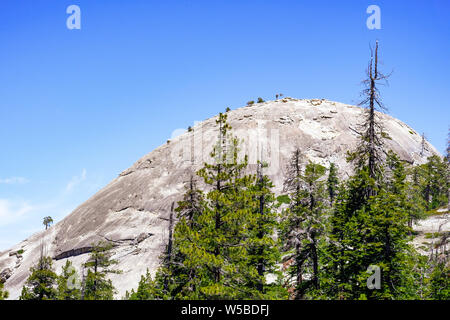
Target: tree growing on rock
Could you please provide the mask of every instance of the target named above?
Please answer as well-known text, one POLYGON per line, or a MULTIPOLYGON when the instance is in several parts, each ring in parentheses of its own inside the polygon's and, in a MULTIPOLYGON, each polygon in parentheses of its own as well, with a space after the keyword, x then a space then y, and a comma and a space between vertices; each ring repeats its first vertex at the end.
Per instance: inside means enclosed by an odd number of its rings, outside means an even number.
POLYGON ((45 225, 46 231, 50 226, 52 223, 53 225, 53 220, 50 216, 46 216, 45 218, 44 216, 43 223, 44 227, 45 225))
POLYGON ((57 288, 58 293, 57 294, 57 300, 81 300, 81 283, 78 274, 76 270, 73 266, 71 261, 67 260, 65 265, 62 268, 62 272, 59 276, 57 280, 58 287, 57 288))
POLYGON ((212 162, 206 163, 197 173, 206 187, 203 192, 197 189, 193 177, 189 182, 182 201, 178 203, 177 211, 179 220, 175 227, 173 237, 172 258, 168 264, 162 256, 162 264, 153 281, 149 276, 143 278, 140 284, 142 290, 140 296, 153 297, 160 299, 257 299, 274 297, 280 293, 273 291, 273 286, 266 285, 265 276, 275 264, 273 250, 274 240, 269 236, 274 228, 274 213, 271 206, 273 196, 270 191, 271 184, 261 172, 257 181, 256 176, 243 173, 247 166, 247 156, 242 160, 238 159, 238 139, 229 132, 231 128, 227 122, 227 115, 221 113, 216 121, 218 128, 218 140, 210 154, 212 162))
POLYGON ((23 288, 21 293, 20 300, 53 300, 57 298, 57 293, 56 286, 58 277, 56 273, 54 272, 52 259, 53 258, 41 255, 36 265, 30 268, 31 275, 28 278, 23 288))
POLYGON ((89 259, 84 265, 87 270, 87 274, 82 287, 82 298, 85 300, 112 300, 116 291, 110 279, 107 279, 108 274, 117 274, 122 272, 119 270, 110 269, 110 267, 118 263, 119 261, 111 259, 112 255, 112 251, 111 250, 113 246, 110 243, 100 242, 93 246, 89 259))

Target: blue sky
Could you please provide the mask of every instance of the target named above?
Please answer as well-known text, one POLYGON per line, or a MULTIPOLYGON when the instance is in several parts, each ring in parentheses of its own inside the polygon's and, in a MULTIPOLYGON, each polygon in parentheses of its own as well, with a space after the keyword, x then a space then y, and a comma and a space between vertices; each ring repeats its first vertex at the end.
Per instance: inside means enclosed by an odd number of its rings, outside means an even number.
POLYGON ((227 107, 236 108, 260 96, 269 101, 278 92, 297 98, 323 98, 353 104, 359 101, 360 85, 369 56, 369 45, 379 38, 382 67, 387 72, 393 71, 389 86, 381 89, 390 113, 426 135, 439 151, 444 152, 449 121, 450 21, 450 2, 445 0, 392 1, 358 0, 335 1, 239 0, 176 1, 70 0, 1 0, 0 8, 0 251, 43 228, 41 218, 50 214, 57 222, 141 157, 166 141, 174 130, 215 115, 227 107), (81 30, 68 30, 66 8, 73 3, 81 8, 81 30), (368 30, 366 8, 373 4, 381 8, 381 30, 368 30))

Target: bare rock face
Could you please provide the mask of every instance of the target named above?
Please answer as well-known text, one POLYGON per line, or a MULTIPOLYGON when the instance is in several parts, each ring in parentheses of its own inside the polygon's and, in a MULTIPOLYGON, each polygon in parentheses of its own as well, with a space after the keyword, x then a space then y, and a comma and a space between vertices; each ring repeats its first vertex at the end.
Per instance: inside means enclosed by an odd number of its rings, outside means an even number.
MULTIPOLYGON (((0 253, 0 274, 5 275, 5 287, 10 293, 10 299, 17 299, 32 266, 38 260, 41 245, 44 244, 45 253, 55 259, 55 266, 58 273, 68 258, 81 273, 81 265, 86 261, 93 243, 103 239, 114 243, 114 258, 119 261, 117 268, 123 270, 123 274, 110 276, 118 291, 118 298, 122 297, 126 291, 136 287, 141 276, 148 268, 153 274, 159 263, 159 257, 166 245, 168 236, 168 218, 172 204, 180 200, 184 191, 184 185, 190 174, 200 168, 205 161, 211 162, 209 154, 217 138, 216 118, 210 118, 194 126, 191 130, 173 139, 146 155, 61 221, 45 231, 38 232, 9 250, 0 253)), ((273 179, 276 194, 281 193, 285 167, 290 156, 296 147, 301 149, 306 159, 328 166, 330 162, 335 162, 343 179, 351 173, 351 165, 345 161, 346 151, 355 149, 358 139, 358 124, 362 122, 362 108, 321 99, 303 100, 285 98, 279 100, 261 103, 228 112, 228 120, 233 129, 232 133, 243 140, 241 153, 249 156, 249 170, 253 170, 259 158, 270 163, 266 173, 273 179)), ((385 114, 378 114, 391 138, 385 145, 396 152, 404 160, 414 164, 423 164, 428 156, 438 153, 433 146, 427 143, 423 154, 421 148, 421 136, 404 123, 385 114)))

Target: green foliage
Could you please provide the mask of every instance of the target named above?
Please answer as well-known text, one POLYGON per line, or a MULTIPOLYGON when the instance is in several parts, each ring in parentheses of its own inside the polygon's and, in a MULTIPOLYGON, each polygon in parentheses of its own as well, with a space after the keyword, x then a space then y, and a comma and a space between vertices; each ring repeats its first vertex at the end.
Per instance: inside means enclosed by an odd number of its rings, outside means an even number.
POLYGON ((330 203, 333 204, 337 194, 337 192, 339 181, 338 176, 337 169, 334 163, 331 163, 329 168, 329 172, 327 182, 327 189, 329 197, 330 203))
POLYGON ((434 155, 429 157, 427 163, 414 168, 414 177, 417 187, 420 191, 425 204, 426 210, 431 210, 448 204, 449 191, 450 187, 449 168, 449 164, 438 156, 434 155))
POLYGON ((46 229, 47 230, 53 222, 53 219, 49 216, 45 216, 47 217, 44 217, 43 221, 43 225, 45 225, 46 229))
POLYGON ((255 102, 252 100, 247 102, 247 106, 250 106, 254 104, 255 102))
POLYGON ((284 245, 284 260, 287 261, 287 282, 295 284, 293 290, 293 296, 297 299, 304 298, 306 294, 313 294, 314 290, 318 290, 320 286, 320 268, 319 264, 321 258, 323 237, 325 229, 325 208, 324 201, 326 197, 325 184, 323 177, 326 171, 325 167, 311 162, 307 164, 303 171, 301 164, 301 155, 298 149, 293 154, 287 170, 288 174, 285 184, 285 189, 289 192, 290 198, 290 207, 283 213, 280 228, 280 238, 284 245), (305 280, 305 273, 311 275, 309 280, 305 280))
POLYGON ((58 293, 57 294, 57 300, 81 300, 81 289, 80 291, 81 283, 78 274, 76 270, 73 266, 71 261, 67 260, 65 265, 62 268, 62 272, 59 276, 57 282, 58 287, 57 288, 58 293))
POLYGON ((281 195, 277 197, 277 202, 280 204, 290 204, 290 200, 289 195, 281 195))
POLYGON ((410 189, 407 177, 407 171, 398 156, 389 151, 385 163, 380 168, 384 178, 378 185, 372 185, 376 193, 373 197, 366 194, 367 184, 373 183, 369 176, 368 167, 363 166, 346 183, 338 198, 336 206, 330 219, 330 242, 327 249, 327 278, 325 282, 323 294, 331 299, 414 299, 419 298, 416 293, 424 288, 418 288, 423 270, 418 267, 420 258, 413 248, 409 243, 411 230, 409 226, 410 211, 413 206, 409 201, 408 193, 410 189), (381 270, 381 280, 382 286, 380 290, 371 290, 367 288, 366 281, 369 275, 366 269, 371 265, 378 265, 381 270))
POLYGON ((444 261, 440 261, 436 263, 436 264, 431 274, 430 285, 431 286, 430 291, 430 298, 434 300, 450 300, 450 268, 448 264, 444 261))
POLYGON ((276 242, 273 238, 276 222, 275 199, 271 191, 272 185, 268 177, 262 173, 264 165, 260 163, 257 175, 244 174, 247 164, 247 156, 242 161, 238 159, 238 139, 230 134, 226 114, 220 114, 217 123, 219 131, 219 138, 211 153, 212 163, 207 163, 196 173, 206 186, 205 193, 197 189, 195 179, 191 177, 182 201, 178 203, 177 211, 179 220, 174 231, 173 248, 161 257, 162 265, 152 281, 148 274, 142 278, 138 290, 128 295, 130 299, 154 298, 159 299, 253 299, 285 297, 286 293, 279 282, 266 284, 266 273, 277 273, 276 263, 279 256, 276 242))
POLYGON ((262 103, 266 101, 260 97, 257 98, 257 103, 262 103))
POLYGON ((108 243, 100 242, 93 246, 89 259, 84 265, 87 270, 87 275, 84 281, 82 291, 83 298, 86 300, 112 300, 116 291, 110 279, 107 279, 108 274, 118 274, 122 271, 110 269, 110 267, 118 263, 116 260, 111 259, 112 253, 111 251, 112 245, 108 243))
POLYGON ((8 291, 4 290, 4 283, 0 281, 0 300, 8 299, 9 295, 8 291))
POLYGON ((31 275, 28 278, 23 288, 21 293, 20 300, 51 300, 56 299, 57 295, 56 284, 58 277, 53 270, 53 263, 51 258, 49 257, 42 256, 36 265, 30 268, 31 275))

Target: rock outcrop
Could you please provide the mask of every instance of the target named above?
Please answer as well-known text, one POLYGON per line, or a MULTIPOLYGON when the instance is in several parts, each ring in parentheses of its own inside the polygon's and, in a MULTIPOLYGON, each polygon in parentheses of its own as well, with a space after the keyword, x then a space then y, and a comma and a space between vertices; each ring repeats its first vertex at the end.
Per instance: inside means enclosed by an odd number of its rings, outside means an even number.
MULTIPOLYGON (((9 250, 0 253, 0 273, 5 280, 5 286, 11 298, 16 300, 29 273, 29 269, 38 259, 42 244, 46 254, 53 257, 58 272, 68 258, 79 268, 87 258, 93 242, 107 240, 114 244, 114 258, 119 261, 117 268, 123 270, 123 274, 110 276, 118 291, 118 297, 122 297, 126 291, 137 286, 140 276, 145 273, 147 268, 152 272, 157 268, 160 256, 166 244, 168 235, 168 218, 172 203, 179 201, 190 174, 200 167, 204 161, 210 161, 209 155, 218 133, 214 117, 195 125, 190 131, 172 139, 146 155, 61 221, 45 231, 38 232, 9 250)), ((341 176, 345 177, 351 174, 351 167, 345 160, 347 150, 354 150, 358 140, 358 125, 361 121, 362 108, 321 99, 305 100, 286 98, 278 100, 260 103, 228 112, 228 120, 233 128, 232 132, 244 141, 241 152, 249 155, 249 170, 253 170, 260 156, 270 165, 267 171, 275 185, 275 193, 281 193, 285 166, 293 150, 298 146, 307 159, 329 166, 333 161, 339 169, 341 176)), ((378 114, 391 138, 386 143, 387 147, 397 152, 402 159, 410 163, 419 164, 424 163, 429 155, 438 153, 433 146, 427 143, 425 152, 421 155, 421 136, 406 124, 386 114, 378 114)))

